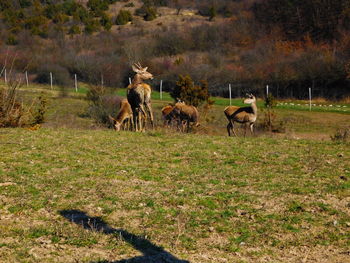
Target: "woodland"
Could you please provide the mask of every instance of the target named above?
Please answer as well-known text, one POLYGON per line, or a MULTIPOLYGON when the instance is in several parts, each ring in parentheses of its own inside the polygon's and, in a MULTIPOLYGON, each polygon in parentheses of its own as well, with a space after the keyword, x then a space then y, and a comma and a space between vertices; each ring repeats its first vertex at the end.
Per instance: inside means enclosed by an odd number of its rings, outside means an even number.
POLYGON ((253 92, 258 95, 262 95, 267 84, 276 97, 305 99, 308 95, 308 88, 312 87, 314 96, 332 99, 342 99, 350 97, 350 0, 344 0, 205 0, 201 1, 175 0, 90 0, 86 1, 66 0, 0 0, 0 61, 2 68, 11 68, 12 74, 28 71, 31 79, 37 82, 44 83, 49 81, 49 72, 53 72, 55 84, 67 87, 73 87, 75 73, 79 80, 91 84, 100 84, 102 77, 105 85, 114 89, 127 86, 129 77, 132 76, 131 64, 138 61, 147 66, 155 78, 150 84, 156 89, 162 79, 164 90, 172 91, 181 75, 189 75, 195 83, 208 82, 210 95, 228 97, 228 85, 232 84, 234 96, 239 97, 246 92, 253 92))

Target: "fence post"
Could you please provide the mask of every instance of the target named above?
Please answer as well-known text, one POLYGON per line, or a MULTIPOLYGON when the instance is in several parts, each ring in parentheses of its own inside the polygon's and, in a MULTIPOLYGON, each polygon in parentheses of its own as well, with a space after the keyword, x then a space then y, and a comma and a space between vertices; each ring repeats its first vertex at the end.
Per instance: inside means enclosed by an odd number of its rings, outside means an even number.
POLYGON ((312 97, 311 88, 309 88, 309 109, 311 112, 311 107, 312 97))
POLYGON ((160 98, 162 101, 162 79, 160 82, 160 98))
POLYGON ((50 86, 52 90, 53 88, 53 76, 51 71, 50 73, 50 86))
POLYGON ((269 94, 269 87, 270 86, 266 85, 266 94, 267 98, 269 94))
POLYGON ((104 84, 103 73, 101 73, 101 86, 104 87, 104 84))
POLYGON ((29 85, 28 74, 27 70, 25 73, 26 82, 27 88, 29 85))
POLYGON ((231 84, 229 84, 229 97, 230 107, 231 105, 232 91, 231 90, 231 84))
POLYGON ((4 78, 6 85, 7 83, 7 71, 5 67, 4 72, 4 78))
POLYGON ((77 76, 75 73, 74 77, 75 75, 75 91, 78 92, 78 87, 77 80, 77 76))

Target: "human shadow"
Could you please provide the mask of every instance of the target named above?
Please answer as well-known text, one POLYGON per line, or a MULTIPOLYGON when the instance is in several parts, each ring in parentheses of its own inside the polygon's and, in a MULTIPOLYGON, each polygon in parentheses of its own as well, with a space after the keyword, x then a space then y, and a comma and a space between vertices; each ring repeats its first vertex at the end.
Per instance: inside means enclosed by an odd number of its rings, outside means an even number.
POLYGON ((148 240, 140 236, 135 235, 123 229, 116 229, 111 227, 99 217, 92 217, 88 216, 85 212, 78 210, 63 210, 58 212, 64 217, 72 222, 81 226, 85 229, 93 231, 100 232, 106 234, 111 234, 116 235, 121 237, 144 255, 140 256, 134 257, 133 258, 116 261, 98 261, 93 263, 164 263, 189 263, 189 261, 179 259, 174 256, 170 253, 166 251, 161 247, 154 244, 148 240))

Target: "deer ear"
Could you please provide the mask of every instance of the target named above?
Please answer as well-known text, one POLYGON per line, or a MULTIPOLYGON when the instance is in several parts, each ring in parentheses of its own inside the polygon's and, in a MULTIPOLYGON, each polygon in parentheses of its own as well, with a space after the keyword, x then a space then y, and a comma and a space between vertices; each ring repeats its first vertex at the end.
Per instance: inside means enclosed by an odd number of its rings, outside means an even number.
POLYGON ((146 68, 141 69, 146 72, 148 68, 149 67, 144 67, 146 68))
POLYGON ((134 72, 139 73, 139 69, 136 68, 135 65, 132 65, 132 68, 134 72))
POLYGON ((113 124, 114 124, 116 120, 110 115, 108 116, 110 120, 113 124))

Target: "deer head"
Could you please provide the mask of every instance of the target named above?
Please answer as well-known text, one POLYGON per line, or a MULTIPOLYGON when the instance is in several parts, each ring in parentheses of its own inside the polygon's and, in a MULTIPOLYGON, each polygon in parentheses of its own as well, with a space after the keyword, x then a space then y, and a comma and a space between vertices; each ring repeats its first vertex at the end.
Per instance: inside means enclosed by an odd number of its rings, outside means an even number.
POLYGON ((121 123, 116 120, 116 119, 109 115, 109 119, 113 125, 113 126, 116 131, 120 131, 121 127, 121 123))
POLYGON ((252 94, 246 94, 248 98, 244 100, 244 103, 247 104, 251 104, 256 101, 256 99, 254 95, 252 94))
POLYGON ((139 76, 142 80, 153 79, 153 75, 147 71, 148 67, 143 68, 139 62, 138 63, 134 63, 132 66, 133 71, 139 76))

